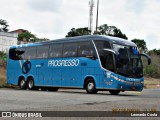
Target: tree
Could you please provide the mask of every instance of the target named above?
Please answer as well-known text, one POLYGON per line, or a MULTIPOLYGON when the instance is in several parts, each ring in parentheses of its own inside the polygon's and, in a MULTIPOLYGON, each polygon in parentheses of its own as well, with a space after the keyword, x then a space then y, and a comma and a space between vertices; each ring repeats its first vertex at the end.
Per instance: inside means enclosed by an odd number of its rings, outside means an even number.
POLYGON ((160 49, 158 49, 157 51, 156 49, 156 54, 159 55, 160 55, 160 49))
POLYGON ((37 42, 48 41, 50 39, 46 38, 37 38, 35 42, 37 42))
POLYGON ((98 27, 98 31, 95 31, 94 34, 105 35, 117 37, 122 38, 127 40, 128 39, 126 35, 121 32, 121 30, 114 26, 109 26, 106 24, 104 24, 98 27))
POLYGON ((141 53, 144 52, 148 51, 147 50, 146 42, 144 40, 140 39, 134 39, 130 41, 134 42, 137 46, 138 48, 141 53))
POLYGON ((154 50, 150 50, 148 53, 149 55, 153 54, 156 55, 160 55, 160 49, 156 50, 158 49, 152 49, 154 50))
POLYGON ((0 52, 0 60, 4 60, 7 59, 7 54, 1 51, 0 52))
POLYGON ((37 39, 35 35, 30 32, 25 32, 18 35, 18 41, 31 42, 35 42, 37 39))
POLYGON ((78 29, 73 28, 67 33, 66 37, 71 37, 85 35, 90 35, 91 33, 91 31, 86 27, 82 28, 76 28, 78 29))
MULTIPOLYGON (((108 26, 107 24, 103 24, 105 25, 102 25, 98 27, 98 31, 95 31, 94 34, 105 35, 117 37, 121 38, 128 39, 126 35, 122 33, 120 29, 119 29, 114 26, 108 26)), ((66 36, 67 37, 71 37, 85 35, 90 35, 91 33, 91 31, 86 27, 82 28, 76 28, 78 29, 73 28, 70 30, 66 36)))
POLYGON ((6 20, 4 20, 0 19, 0 32, 8 32, 8 28, 9 26, 6 20))
POLYGON ((37 35, 31 34, 33 33, 26 31, 28 32, 24 32, 18 35, 18 40, 20 45, 22 40, 24 43, 35 42, 40 42, 50 40, 47 38, 39 38, 35 36, 37 35))

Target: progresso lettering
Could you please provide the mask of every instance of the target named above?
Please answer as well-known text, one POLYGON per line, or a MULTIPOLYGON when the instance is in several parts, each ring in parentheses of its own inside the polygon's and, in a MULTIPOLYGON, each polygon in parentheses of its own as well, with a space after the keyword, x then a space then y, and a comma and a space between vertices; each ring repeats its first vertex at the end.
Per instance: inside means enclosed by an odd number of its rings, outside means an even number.
POLYGON ((79 64, 79 59, 72 59, 68 60, 49 60, 48 62, 48 66, 51 67, 58 67, 65 66, 63 67, 70 66, 78 66, 79 64))

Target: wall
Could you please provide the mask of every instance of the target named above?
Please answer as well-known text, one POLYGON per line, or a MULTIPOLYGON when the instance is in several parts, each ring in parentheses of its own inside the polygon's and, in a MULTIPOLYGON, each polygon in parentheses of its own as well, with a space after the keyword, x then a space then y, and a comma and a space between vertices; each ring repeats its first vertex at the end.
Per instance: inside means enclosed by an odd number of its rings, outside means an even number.
POLYGON ((8 33, 0 32, 0 51, 2 51, 6 53, 7 52, 9 47, 13 45, 17 45, 17 40, 18 34, 16 33, 8 33))

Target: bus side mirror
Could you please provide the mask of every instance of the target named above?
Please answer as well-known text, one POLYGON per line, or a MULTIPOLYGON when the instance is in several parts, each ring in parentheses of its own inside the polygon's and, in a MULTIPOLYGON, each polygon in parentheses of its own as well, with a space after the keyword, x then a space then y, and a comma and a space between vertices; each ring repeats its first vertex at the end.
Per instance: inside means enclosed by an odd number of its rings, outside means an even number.
POLYGON ((142 56, 146 57, 148 61, 148 65, 152 64, 151 63, 151 57, 149 55, 142 53, 144 54, 139 54, 142 56))

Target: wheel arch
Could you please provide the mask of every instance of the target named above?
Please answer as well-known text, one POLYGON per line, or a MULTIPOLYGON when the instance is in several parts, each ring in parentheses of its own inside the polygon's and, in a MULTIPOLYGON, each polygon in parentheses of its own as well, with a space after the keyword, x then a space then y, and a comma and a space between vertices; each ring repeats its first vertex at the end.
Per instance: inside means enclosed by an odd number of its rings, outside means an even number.
POLYGON ((30 75, 31 76, 27 76, 27 79, 26 79, 28 83, 29 79, 33 79, 34 82, 34 77, 30 75))

